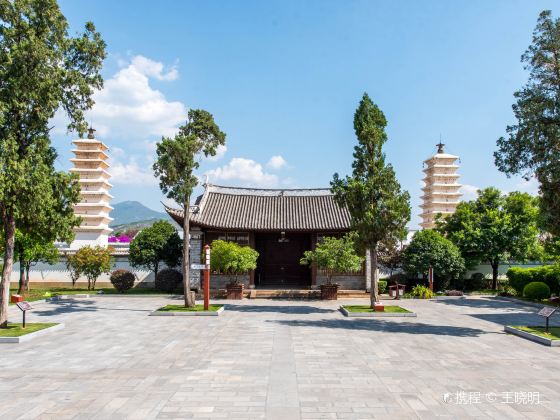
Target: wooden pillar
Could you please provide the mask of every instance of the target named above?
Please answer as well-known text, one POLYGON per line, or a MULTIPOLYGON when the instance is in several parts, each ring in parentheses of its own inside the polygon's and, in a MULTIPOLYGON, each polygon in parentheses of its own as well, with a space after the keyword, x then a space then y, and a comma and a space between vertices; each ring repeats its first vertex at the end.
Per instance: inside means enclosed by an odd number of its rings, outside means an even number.
MULTIPOLYGON (((250 270, 249 275, 249 288, 254 290, 255 286, 255 270, 250 270)), ((249 232, 249 246, 253 249, 255 249, 255 233, 253 232, 249 232)))
MULTIPOLYGON (((317 267, 315 263, 314 262, 311 266, 311 286, 312 288, 316 288, 317 284, 317 267)), ((316 246, 317 238, 317 234, 315 233, 311 233, 311 241, 310 239, 311 246, 311 250, 315 250, 316 246)))

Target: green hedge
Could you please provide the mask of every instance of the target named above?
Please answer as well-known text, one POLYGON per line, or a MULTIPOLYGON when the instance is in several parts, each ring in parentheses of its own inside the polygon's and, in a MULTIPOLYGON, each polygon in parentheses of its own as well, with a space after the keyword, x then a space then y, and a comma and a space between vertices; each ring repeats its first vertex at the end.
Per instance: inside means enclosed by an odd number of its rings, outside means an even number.
POLYGON ((533 282, 543 282, 549 287, 551 292, 555 294, 558 294, 560 287, 560 267, 557 265, 550 265, 531 268, 526 268, 514 267, 509 269, 506 274, 508 278, 510 287, 512 287, 521 295, 526 285, 533 282))
POLYGON ((379 294, 383 294, 386 293, 387 289, 387 281, 385 280, 379 280, 378 283, 378 292, 379 294))

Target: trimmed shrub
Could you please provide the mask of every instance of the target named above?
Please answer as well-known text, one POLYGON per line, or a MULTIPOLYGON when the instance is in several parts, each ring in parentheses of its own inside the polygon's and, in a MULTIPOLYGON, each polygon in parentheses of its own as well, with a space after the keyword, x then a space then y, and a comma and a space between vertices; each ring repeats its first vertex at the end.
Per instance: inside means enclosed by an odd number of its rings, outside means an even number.
POLYGON ((135 280, 134 274, 127 270, 121 269, 117 269, 110 275, 110 280, 115 289, 120 292, 123 293, 133 287, 135 280))
POLYGON ((543 282, 531 282, 524 287, 523 292, 523 296, 527 298, 537 300, 541 300, 546 299, 550 297, 551 293, 549 286, 543 282))
POLYGON ((412 289, 411 294, 412 296, 421 298, 422 299, 429 299, 433 298, 433 293, 429 288, 422 285, 417 285, 412 289))
POLYGON ((470 278, 470 279, 465 280, 465 288, 468 290, 478 290, 487 288, 488 284, 484 274, 479 272, 475 273, 473 273, 470 278))
POLYGON ((162 292, 173 293, 178 286, 182 283, 183 278, 182 273, 174 269, 167 268, 159 271, 157 276, 155 280, 155 289, 162 292))
POLYGON ((378 283, 378 292, 379 294, 383 294, 386 293, 387 289, 387 281, 385 280, 379 280, 378 283))

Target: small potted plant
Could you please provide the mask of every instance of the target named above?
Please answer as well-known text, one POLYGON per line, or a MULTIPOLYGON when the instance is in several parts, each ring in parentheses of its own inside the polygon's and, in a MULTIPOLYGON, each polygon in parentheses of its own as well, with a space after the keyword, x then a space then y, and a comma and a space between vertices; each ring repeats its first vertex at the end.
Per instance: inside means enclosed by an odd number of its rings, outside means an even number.
POLYGON ((224 274, 228 274, 234 276, 226 286, 227 299, 234 299, 239 300, 243 298, 244 284, 239 282, 238 276, 256 268, 256 264, 259 253, 248 246, 241 246, 236 243, 221 240, 217 240, 212 243, 211 266, 212 270, 224 274))
POLYGON ((341 238, 325 237, 316 245, 315 250, 305 252, 303 257, 300 261, 301 264, 306 265, 315 263, 318 268, 325 271, 327 278, 326 282, 320 286, 322 300, 336 300, 339 287, 339 285, 332 282, 333 274, 337 273, 357 271, 361 269, 363 258, 357 255, 354 247, 354 243, 351 236, 347 235, 341 238))

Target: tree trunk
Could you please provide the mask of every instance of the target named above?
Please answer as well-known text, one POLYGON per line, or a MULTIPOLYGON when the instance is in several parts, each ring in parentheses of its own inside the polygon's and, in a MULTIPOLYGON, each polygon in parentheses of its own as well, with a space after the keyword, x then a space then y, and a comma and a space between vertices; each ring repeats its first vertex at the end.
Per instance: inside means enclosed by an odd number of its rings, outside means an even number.
POLYGON ((378 280, 377 265, 378 267, 377 259, 378 261, 377 254, 377 244, 371 249, 367 249, 370 254, 370 276, 371 280, 370 293, 370 302, 371 308, 374 308, 374 304, 379 301, 378 292, 378 280))
POLYGON ((4 246, 5 244, 4 263, 0 284, 0 328, 7 328, 8 316, 8 307, 10 283, 10 279, 13 266, 15 235, 15 220, 13 216, 8 214, 4 218, 5 239, 4 246))
POLYGON ((29 290, 29 280, 30 264, 27 264, 26 267, 26 273, 25 280, 24 289, 27 293, 29 290))
POLYGON ((20 251, 19 266, 20 264, 19 271, 19 281, 18 294, 21 295, 24 293, 25 289, 25 265, 23 261, 23 256, 21 252, 20 251))
POLYGON ((498 271, 499 267, 499 263, 491 263, 492 269, 492 288, 493 290, 497 290, 498 271))
POLYGON ((190 218, 190 197, 188 196, 186 201, 183 205, 184 209, 183 232, 183 277, 184 297, 185 307, 194 307, 195 303, 190 292, 190 248, 189 244, 190 228, 189 224, 190 218))

